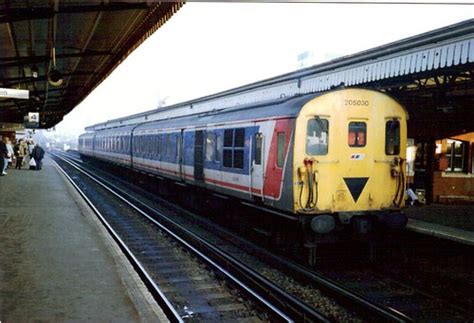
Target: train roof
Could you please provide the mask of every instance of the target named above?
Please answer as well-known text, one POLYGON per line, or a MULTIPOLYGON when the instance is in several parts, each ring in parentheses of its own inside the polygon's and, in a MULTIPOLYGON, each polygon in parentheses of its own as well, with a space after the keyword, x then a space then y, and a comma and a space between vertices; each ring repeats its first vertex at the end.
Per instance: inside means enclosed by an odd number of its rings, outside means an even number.
MULTIPOLYGON (((265 119, 275 119, 285 117, 296 117, 306 102, 320 95, 315 93, 288 98, 284 98, 263 103, 245 105, 232 108, 212 111, 204 113, 190 115, 142 123, 137 125, 132 125, 101 130, 96 132, 99 136, 114 134, 117 135, 123 135, 131 133, 135 127, 137 132, 146 132, 155 130, 157 126, 170 129, 175 128, 190 127, 197 128, 212 125, 226 123, 231 121, 236 122, 241 122, 265 119)), ((86 134, 80 135, 85 136, 86 134)))
POLYGON ((285 117, 296 117, 306 102, 319 95, 312 94, 283 99, 276 100, 269 102, 258 104, 251 104, 227 109, 212 111, 204 113, 179 117, 175 118, 144 123, 137 127, 137 132, 152 130, 158 125, 162 126, 165 125, 165 128, 171 128, 192 127, 196 128, 225 123, 230 122, 241 122, 265 119, 273 119, 285 117))

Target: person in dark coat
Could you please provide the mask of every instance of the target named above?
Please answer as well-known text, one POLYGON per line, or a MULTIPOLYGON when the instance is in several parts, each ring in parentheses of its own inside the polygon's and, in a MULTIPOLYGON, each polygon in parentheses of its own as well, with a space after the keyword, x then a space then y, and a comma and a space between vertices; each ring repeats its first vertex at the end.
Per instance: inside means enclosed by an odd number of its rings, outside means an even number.
POLYGON ((36 165, 36 170, 41 170, 42 166, 42 160, 44 157, 45 152, 43 148, 37 143, 33 149, 31 156, 34 158, 36 165))
POLYGON ((7 147, 3 140, 3 138, 0 134, 0 176, 8 175, 7 174, 5 170, 8 163, 7 159, 8 157, 8 152, 7 147), (6 165, 4 164, 7 163, 6 165))

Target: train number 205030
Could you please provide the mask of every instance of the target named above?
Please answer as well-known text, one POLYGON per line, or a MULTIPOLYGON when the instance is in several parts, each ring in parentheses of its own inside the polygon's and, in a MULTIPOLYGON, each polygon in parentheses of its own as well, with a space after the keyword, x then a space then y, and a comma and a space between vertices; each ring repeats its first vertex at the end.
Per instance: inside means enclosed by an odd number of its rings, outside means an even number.
POLYGON ((357 106, 369 106, 369 100, 361 100, 349 99, 345 99, 344 101, 344 105, 357 106))

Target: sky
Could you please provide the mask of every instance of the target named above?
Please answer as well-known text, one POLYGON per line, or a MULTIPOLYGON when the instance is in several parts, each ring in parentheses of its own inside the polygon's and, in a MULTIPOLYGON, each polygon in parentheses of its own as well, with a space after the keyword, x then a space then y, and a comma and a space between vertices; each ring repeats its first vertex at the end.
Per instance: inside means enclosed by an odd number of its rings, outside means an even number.
POLYGON ((78 135, 84 132, 84 127, 116 118, 154 109, 162 101, 169 105, 211 94, 295 70, 298 65, 297 56, 306 51, 312 52, 314 64, 365 50, 465 20, 474 18, 474 6, 445 5, 333 4, 299 3, 204 3, 188 2, 175 15, 140 46, 97 88, 56 126, 56 133, 64 135, 78 135))

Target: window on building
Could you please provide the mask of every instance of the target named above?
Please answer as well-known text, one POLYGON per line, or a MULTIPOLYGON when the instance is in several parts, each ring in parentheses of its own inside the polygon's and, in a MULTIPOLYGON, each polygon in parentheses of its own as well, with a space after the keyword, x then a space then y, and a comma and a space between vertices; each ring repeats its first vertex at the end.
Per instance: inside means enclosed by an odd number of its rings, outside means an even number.
POLYGON ((458 172, 465 172, 466 156, 466 151, 467 143, 462 141, 449 139, 447 141, 447 148, 446 157, 448 161, 448 167, 445 171, 458 172))
POLYGON ((386 122, 385 141, 385 151, 386 155, 398 155, 400 152, 400 122, 397 120, 390 120, 386 122))
POLYGON ((306 148, 306 153, 309 155, 326 155, 328 152, 328 120, 324 119, 316 118, 309 120, 307 125, 306 148))
POLYGON ((278 132, 277 135, 277 167, 283 167, 284 163, 284 155, 285 141, 286 137, 285 132, 278 132))
POLYGON ((350 122, 349 125, 348 139, 348 143, 350 147, 364 147, 366 144, 366 123, 364 122, 350 122))
POLYGON ((245 128, 239 128, 237 129, 228 129, 224 131, 224 136, 223 159, 223 164, 225 167, 243 169, 244 167, 244 156, 245 134, 245 128))

